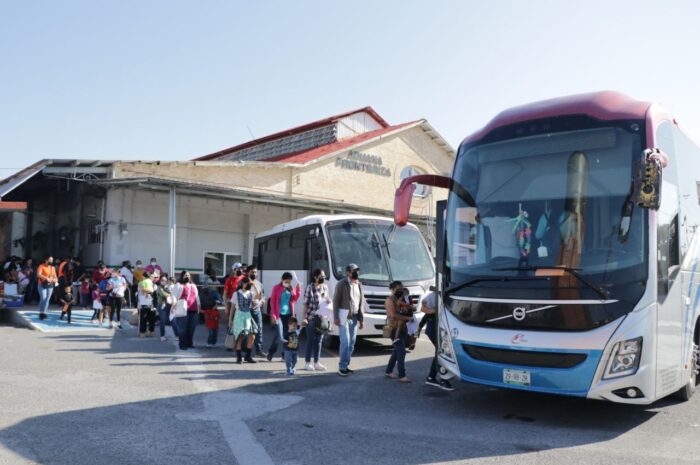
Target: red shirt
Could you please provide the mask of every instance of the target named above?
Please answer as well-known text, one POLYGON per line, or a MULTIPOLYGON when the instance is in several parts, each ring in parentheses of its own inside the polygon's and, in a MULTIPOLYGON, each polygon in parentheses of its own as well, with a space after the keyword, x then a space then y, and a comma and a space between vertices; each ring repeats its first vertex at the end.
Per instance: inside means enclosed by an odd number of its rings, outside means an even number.
POLYGON ((226 300, 229 301, 237 290, 238 286, 244 277, 244 274, 239 276, 228 276, 225 282, 224 287, 224 292, 226 296, 226 300))
POLYGON ((219 310, 215 308, 216 309, 207 309, 203 310, 204 315, 205 319, 205 324, 208 329, 219 329, 219 323, 220 315, 219 310))
POLYGON ((93 274, 93 281, 98 284, 106 278, 106 276, 109 271, 106 267, 104 271, 100 271, 99 267, 94 269, 93 274))

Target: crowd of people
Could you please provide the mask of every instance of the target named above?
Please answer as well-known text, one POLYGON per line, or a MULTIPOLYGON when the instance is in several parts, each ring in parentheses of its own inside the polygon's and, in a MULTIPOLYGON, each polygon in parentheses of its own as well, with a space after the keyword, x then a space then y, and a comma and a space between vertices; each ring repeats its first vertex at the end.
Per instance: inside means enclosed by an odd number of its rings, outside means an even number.
MULTIPOLYGON (((61 309, 60 320, 66 317, 66 324, 71 324, 73 308, 92 309, 92 324, 123 330, 121 315, 123 308, 136 308, 130 323, 138 327, 139 337, 154 337, 157 323, 161 341, 167 341, 166 328, 169 324, 181 350, 194 349, 194 335, 202 314, 207 332, 207 348, 217 347, 222 315, 226 324, 225 349, 235 353, 236 363, 257 363, 256 358, 271 361, 279 353, 289 376, 295 376, 302 331, 305 335, 304 370, 324 372, 328 368, 320 362, 324 337, 335 326, 340 339, 338 375, 345 377, 352 375, 351 363, 358 331, 364 327, 365 298, 357 264, 349 264, 346 268, 346 276, 338 282, 331 297, 325 272, 320 269, 313 270, 310 282, 304 290, 292 272, 284 272, 267 299, 255 265, 235 263, 223 284, 223 296, 219 289, 221 285, 212 271, 206 269, 199 288, 188 271, 182 271, 177 278, 166 274, 154 257, 146 266, 138 259, 133 267, 130 261, 125 261, 120 268, 109 268, 102 261, 89 273, 78 258, 55 260, 47 255, 35 269, 31 259, 21 260, 13 257, 4 264, 4 279, 6 283, 16 283, 30 303, 36 292, 39 302, 39 319, 46 319, 50 302, 55 301, 61 309), (263 314, 265 307, 275 331, 266 353, 263 344, 263 314), (300 298, 304 306, 300 320, 293 310, 300 298), (219 312, 219 305, 224 305, 224 315, 219 312)), ((399 280, 390 284, 391 293, 385 302, 388 335, 391 340, 392 352, 384 376, 405 383, 411 382, 405 367, 405 357, 423 328, 433 345, 437 345, 437 326, 435 321, 437 298, 433 291, 422 302, 423 319, 418 323, 415 318, 416 306, 399 280)), ((437 357, 434 357, 425 383, 446 390, 453 390, 450 381, 439 379, 437 357)))

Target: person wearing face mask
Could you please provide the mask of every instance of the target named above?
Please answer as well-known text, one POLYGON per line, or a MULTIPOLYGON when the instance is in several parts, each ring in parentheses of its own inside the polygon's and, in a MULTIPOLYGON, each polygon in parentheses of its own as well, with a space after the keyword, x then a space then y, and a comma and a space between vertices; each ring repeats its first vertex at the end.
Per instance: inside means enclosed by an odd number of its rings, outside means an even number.
POLYGON ((183 269, 180 279, 179 299, 184 300, 187 310, 187 315, 184 317, 176 317, 178 326, 179 346, 181 350, 186 350, 190 348, 194 348, 193 340, 195 331, 198 323, 198 314, 200 307, 198 289, 191 281, 191 274, 187 271, 183 269))
POLYGON ((40 311, 39 317, 42 321, 45 319, 52 293, 58 282, 56 270, 53 264, 53 257, 48 255, 39 266, 37 270, 38 286, 40 296, 39 313, 40 311))
POLYGON ((230 333, 236 342, 237 363, 242 364, 244 359, 246 363, 258 363, 253 359, 251 354, 257 330, 256 324, 252 317, 251 312, 253 306, 253 302, 256 298, 256 293, 253 289, 252 283, 248 277, 244 277, 241 281, 239 288, 233 296, 232 301, 232 317, 229 318, 229 323, 230 333), (242 356, 242 351, 245 343, 245 360, 242 356))
POLYGON ((404 295, 404 291, 403 284, 399 281, 395 281, 390 284, 391 295, 385 300, 385 307, 387 318, 393 327, 392 342, 393 350, 385 371, 385 377, 392 379, 399 379, 399 382, 408 383, 412 380, 406 376, 405 367, 406 345, 407 332, 406 323, 412 319, 406 312, 402 312, 401 307, 406 306, 403 301, 404 295), (393 373, 395 366, 398 370, 398 376, 393 373))
POLYGON ((159 282, 161 274, 163 276, 163 269, 158 263, 156 258, 152 257, 149 265, 145 269, 151 276, 154 280, 159 282))
POLYGON ((289 272, 284 272, 281 279, 281 282, 273 287, 270 298, 270 319, 272 323, 276 328, 276 332, 268 351, 267 358, 270 362, 277 350, 279 341, 286 342, 288 333, 288 325, 289 319, 294 313, 294 306, 301 294, 301 288, 299 283, 294 287, 292 287, 292 281, 293 275, 289 272))
POLYGON ((138 285, 143 279, 145 270, 141 260, 136 260, 135 267, 133 271, 133 302, 138 303, 138 285))
POLYGON ((360 267, 353 263, 346 266, 346 277, 339 281, 334 291, 333 304, 334 322, 337 327, 340 339, 339 359, 339 375, 345 377, 354 372, 349 367, 354 349, 358 327, 361 331, 364 327, 363 311, 365 304, 364 292, 359 277, 360 267))
POLYGON ((306 288, 304 295, 303 319, 302 326, 306 325, 306 338, 305 371, 326 371, 326 367, 320 363, 320 357, 324 333, 316 330, 316 326, 321 324, 320 316, 316 317, 322 302, 330 303, 329 290, 327 285, 325 284, 326 276, 324 271, 320 269, 315 269, 312 274, 313 281, 306 288), (311 362, 311 358, 313 354, 314 365, 311 362))
POLYGON ((257 331, 255 337, 255 344, 256 356, 265 358, 267 355, 263 350, 263 321, 262 310, 265 303, 264 289, 262 283, 257 280, 258 270, 256 265, 250 265, 247 269, 247 276, 249 279, 252 286, 251 290, 254 294, 253 304, 251 310, 251 315, 257 327, 257 331))
POLYGON ((224 284, 224 294, 223 299, 226 306, 226 318, 228 322, 232 318, 231 309, 231 300, 238 288, 243 276, 241 263, 237 262, 232 265, 231 271, 224 284))

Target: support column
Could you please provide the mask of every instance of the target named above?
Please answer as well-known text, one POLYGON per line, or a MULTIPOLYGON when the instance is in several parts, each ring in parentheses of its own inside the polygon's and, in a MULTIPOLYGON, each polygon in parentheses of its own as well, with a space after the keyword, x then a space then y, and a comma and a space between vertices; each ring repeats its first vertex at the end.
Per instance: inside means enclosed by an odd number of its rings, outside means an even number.
POLYGON ((174 277, 175 273, 176 247, 176 211, 177 203, 176 188, 171 185, 169 192, 169 249, 169 276, 174 277))

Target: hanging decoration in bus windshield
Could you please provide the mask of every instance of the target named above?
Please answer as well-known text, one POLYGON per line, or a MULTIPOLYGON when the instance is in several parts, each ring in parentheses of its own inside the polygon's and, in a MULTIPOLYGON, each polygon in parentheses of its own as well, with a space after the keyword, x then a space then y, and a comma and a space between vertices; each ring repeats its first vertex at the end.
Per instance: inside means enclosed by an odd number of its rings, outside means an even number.
POLYGON ((364 153, 354 151, 350 151, 345 158, 336 158, 335 166, 343 169, 359 171, 386 177, 391 177, 391 170, 383 165, 383 161, 380 156, 364 153))

